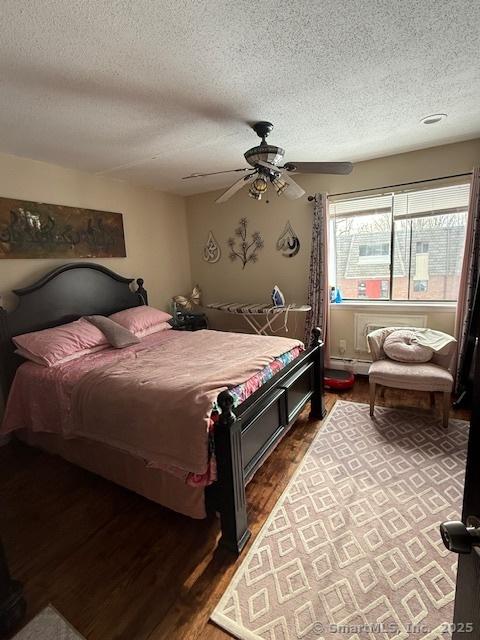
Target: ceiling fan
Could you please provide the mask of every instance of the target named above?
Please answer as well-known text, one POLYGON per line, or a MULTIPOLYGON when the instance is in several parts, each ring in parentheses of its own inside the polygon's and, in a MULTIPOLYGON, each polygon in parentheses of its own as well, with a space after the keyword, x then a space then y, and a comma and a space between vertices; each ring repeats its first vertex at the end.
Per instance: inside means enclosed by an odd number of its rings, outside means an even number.
POLYGON ((237 181, 215 201, 219 203, 225 202, 244 186, 249 185, 249 196, 259 201, 267 191, 269 183, 273 185, 277 194, 292 200, 302 197, 306 192, 293 180, 290 174, 297 173, 311 173, 349 175, 354 167, 350 162, 289 162, 279 167, 285 153, 284 149, 267 143, 266 138, 273 129, 273 123, 261 121, 254 124, 252 128, 261 139, 261 143, 245 152, 244 156, 250 167, 207 173, 195 173, 181 179, 188 179, 233 172, 249 172, 237 181))

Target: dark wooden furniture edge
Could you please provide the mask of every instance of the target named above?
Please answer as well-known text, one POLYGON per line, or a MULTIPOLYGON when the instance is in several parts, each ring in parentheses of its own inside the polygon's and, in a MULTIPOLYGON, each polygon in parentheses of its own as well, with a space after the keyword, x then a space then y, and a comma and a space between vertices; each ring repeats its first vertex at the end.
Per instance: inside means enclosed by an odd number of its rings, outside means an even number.
POLYGON ((95 263, 69 263, 55 268, 31 285, 21 288, 12 290, 14 294, 20 297, 26 295, 44 287, 48 283, 63 273, 74 269, 85 268, 89 268, 107 275, 111 278, 121 283, 130 284, 134 279, 122 276, 102 265, 95 263))
POLYGON ((323 419, 326 414, 324 402, 323 377, 323 344, 321 340, 321 330, 316 328, 312 345, 235 409, 232 394, 227 391, 220 392, 217 402, 221 412, 215 431, 215 445, 218 482, 209 489, 212 495, 211 502, 220 513, 222 533, 220 545, 237 554, 241 552, 251 536, 248 526, 245 486, 272 450, 286 434, 305 405, 310 401, 311 405, 310 416, 315 419, 323 419), (248 431, 244 423, 249 415, 249 424, 261 420, 262 412, 270 407, 277 400, 283 400, 279 406, 279 426, 259 447, 257 454, 253 456, 253 463, 245 464, 242 450, 248 431), (304 373, 308 373, 310 368, 312 375, 308 376, 310 384, 300 403, 295 408, 291 419, 285 406, 288 380, 295 380, 304 373))
POLYGON ((0 539, 0 637, 8 636, 11 633, 24 617, 26 609, 26 603, 24 598, 22 585, 17 581, 12 579, 10 575, 2 543, 0 539))

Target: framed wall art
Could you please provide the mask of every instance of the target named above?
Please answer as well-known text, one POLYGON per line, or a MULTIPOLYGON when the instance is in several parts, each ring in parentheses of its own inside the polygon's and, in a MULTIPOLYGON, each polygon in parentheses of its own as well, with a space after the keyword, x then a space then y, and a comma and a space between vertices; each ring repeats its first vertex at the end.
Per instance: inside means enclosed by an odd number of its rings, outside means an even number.
POLYGON ((89 258, 126 257, 126 253, 122 213, 117 213, 5 198, 0 198, 0 259, 51 258, 89 258))

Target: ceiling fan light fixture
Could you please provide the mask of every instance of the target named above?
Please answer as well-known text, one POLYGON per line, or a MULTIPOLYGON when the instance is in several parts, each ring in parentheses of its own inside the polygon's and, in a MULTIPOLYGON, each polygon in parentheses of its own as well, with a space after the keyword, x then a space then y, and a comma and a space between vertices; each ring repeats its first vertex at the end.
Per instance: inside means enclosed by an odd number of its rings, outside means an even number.
POLYGON ((285 152, 282 148, 272 145, 265 145, 267 144, 254 147, 248 150, 244 154, 244 158, 250 165, 254 167, 257 165, 259 160, 266 162, 273 165, 278 165, 282 160, 285 152))
POLYGON ((287 187, 288 185, 279 175, 272 180, 272 184, 273 184, 276 190, 277 196, 281 196, 287 187))
MULTIPOLYGON (((215 200, 219 205, 227 201, 244 186, 248 185, 248 196, 255 200, 261 200, 263 194, 268 193, 268 186, 270 182, 275 189, 278 196, 282 195, 289 200, 295 200, 305 195, 305 191, 292 179, 289 173, 303 173, 349 175, 354 167, 350 162, 289 162, 281 166, 285 152, 283 148, 266 143, 266 138, 273 128, 273 124, 266 121, 253 123, 252 128, 262 140, 260 144, 247 150, 243 155, 250 167, 229 170, 239 172, 249 172, 245 176, 233 184, 215 200)), ((216 175, 218 173, 227 173, 226 170, 201 174, 194 174, 188 177, 216 175)))
POLYGON ((260 175, 251 183, 249 190, 249 196, 256 200, 261 200, 262 195, 267 192, 268 184, 267 180, 264 175, 260 175))
POLYGON ((249 197, 250 197, 256 200, 261 200, 261 198, 262 194, 254 190, 251 186, 248 192, 249 197))
POLYGON ((268 185, 266 179, 262 176, 257 178, 256 178, 252 184, 252 188, 257 192, 261 194, 265 193, 267 191, 268 185))

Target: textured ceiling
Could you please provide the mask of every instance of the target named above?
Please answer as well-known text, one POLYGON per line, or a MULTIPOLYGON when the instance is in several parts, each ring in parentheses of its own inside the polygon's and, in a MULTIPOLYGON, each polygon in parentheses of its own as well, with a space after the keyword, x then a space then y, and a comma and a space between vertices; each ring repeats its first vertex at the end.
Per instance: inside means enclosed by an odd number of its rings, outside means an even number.
POLYGON ((201 171, 215 171, 245 166, 242 154, 259 140, 247 124, 263 118, 276 124, 269 141, 287 149, 286 160, 361 160, 480 136, 480 3, 472 0, 209 0, 0 0, 0 151, 73 167, 185 195, 229 185, 235 175, 180 181, 182 176, 201 171), (446 121, 429 127, 418 123, 421 117, 434 112, 448 112, 446 121))

